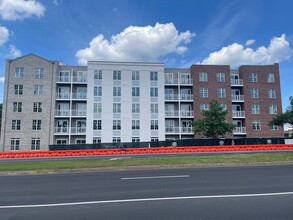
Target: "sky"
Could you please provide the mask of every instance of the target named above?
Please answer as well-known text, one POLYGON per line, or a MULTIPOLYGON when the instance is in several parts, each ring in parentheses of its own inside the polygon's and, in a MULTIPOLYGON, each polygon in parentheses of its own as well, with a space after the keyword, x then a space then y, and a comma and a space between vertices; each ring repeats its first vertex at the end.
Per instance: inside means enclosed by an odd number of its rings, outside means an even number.
POLYGON ((85 65, 88 60, 164 62, 166 68, 188 68, 193 64, 219 64, 230 65, 234 70, 241 65, 263 65, 279 63, 281 79, 281 91, 283 106, 283 111, 289 104, 289 97, 293 95, 293 11, 293 1, 288 0, 169 0, 0 0, 0 102, 2 102, 6 59, 13 59, 31 53, 36 54, 49 60, 57 60, 69 65, 85 65))

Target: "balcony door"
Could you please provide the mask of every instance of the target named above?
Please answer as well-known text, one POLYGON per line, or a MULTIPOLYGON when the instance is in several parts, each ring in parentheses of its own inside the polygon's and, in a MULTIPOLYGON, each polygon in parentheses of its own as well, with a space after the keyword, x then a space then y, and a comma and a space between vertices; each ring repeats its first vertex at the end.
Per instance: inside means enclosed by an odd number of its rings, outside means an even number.
POLYGON ((57 127, 58 133, 67 133, 68 131, 68 126, 69 124, 68 120, 58 120, 57 123, 57 127))
POLYGON ((77 87, 77 98, 80 99, 85 99, 86 97, 87 92, 87 88, 85 87, 77 87))
POLYGON ((58 103, 57 106, 57 115, 60 116, 69 116, 69 103, 58 103))
POLYGON ((181 89, 181 99, 184 100, 191 100, 191 93, 192 95, 191 89, 181 89))
POLYGON ((188 104, 182 104, 181 107, 181 116, 193 116, 191 115, 192 113, 192 106, 188 104))
POLYGON ((175 96, 174 98, 174 90, 172 89, 165 89, 165 99, 168 100, 174 100, 175 96))
POLYGON ((86 121, 82 120, 78 120, 77 122, 76 120, 76 129, 77 133, 81 133, 85 132, 86 128, 86 121))

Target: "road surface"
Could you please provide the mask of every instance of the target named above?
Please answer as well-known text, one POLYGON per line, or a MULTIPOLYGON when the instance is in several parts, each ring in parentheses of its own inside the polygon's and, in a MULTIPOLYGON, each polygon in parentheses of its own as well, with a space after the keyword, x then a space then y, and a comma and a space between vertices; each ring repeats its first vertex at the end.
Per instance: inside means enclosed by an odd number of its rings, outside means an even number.
POLYGON ((161 170, 77 173, 23 176, 0 176, 0 220, 31 219, 71 219, 156 219, 165 220, 176 219, 265 219, 293 219, 293 165, 280 165, 278 166, 248 167, 208 168, 161 170))

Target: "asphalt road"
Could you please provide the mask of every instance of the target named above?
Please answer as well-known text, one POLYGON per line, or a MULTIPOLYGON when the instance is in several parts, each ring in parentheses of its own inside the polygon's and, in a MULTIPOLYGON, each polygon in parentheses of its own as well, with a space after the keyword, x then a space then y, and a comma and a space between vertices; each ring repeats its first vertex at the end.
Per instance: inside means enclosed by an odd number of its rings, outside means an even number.
POLYGON ((0 176, 0 220, 29 219, 104 219, 161 219, 226 219, 293 219, 293 165, 280 165, 278 166, 248 167, 208 168, 163 170, 107 172, 75 173, 25 176, 0 176))

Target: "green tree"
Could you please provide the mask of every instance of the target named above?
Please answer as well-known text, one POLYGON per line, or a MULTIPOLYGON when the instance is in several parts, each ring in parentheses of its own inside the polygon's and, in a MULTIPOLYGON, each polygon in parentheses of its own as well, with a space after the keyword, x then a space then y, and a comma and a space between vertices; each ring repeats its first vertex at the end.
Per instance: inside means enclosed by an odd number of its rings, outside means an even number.
POLYGON ((289 98, 290 102, 290 106, 287 107, 284 113, 281 113, 276 116, 270 121, 269 125, 275 125, 279 126, 285 124, 283 123, 288 123, 292 125, 293 125, 293 96, 290 96, 289 98))
POLYGON ((199 119, 194 122, 193 123, 193 129, 195 133, 202 134, 206 137, 209 138, 214 138, 223 137, 227 133, 232 133, 234 128, 236 127, 236 125, 228 123, 226 120, 227 110, 224 110, 222 106, 215 100, 210 101, 210 106, 209 110, 203 110, 201 113, 203 117, 202 119, 199 119))

